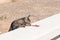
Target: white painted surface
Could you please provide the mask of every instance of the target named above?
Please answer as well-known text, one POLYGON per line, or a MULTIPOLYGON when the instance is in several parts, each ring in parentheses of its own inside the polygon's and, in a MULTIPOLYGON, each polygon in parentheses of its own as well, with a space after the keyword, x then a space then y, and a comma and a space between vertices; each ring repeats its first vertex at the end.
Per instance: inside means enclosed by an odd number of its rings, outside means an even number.
POLYGON ((32 23, 32 25, 36 24, 41 26, 39 27, 32 27, 20 28, 10 32, 0 35, 0 40, 49 40, 55 36, 59 34, 60 34, 59 30, 60 32, 60 21, 59 17, 60 19, 60 14, 55 14, 57 15, 54 15, 45 19, 38 21, 34 23, 32 23))

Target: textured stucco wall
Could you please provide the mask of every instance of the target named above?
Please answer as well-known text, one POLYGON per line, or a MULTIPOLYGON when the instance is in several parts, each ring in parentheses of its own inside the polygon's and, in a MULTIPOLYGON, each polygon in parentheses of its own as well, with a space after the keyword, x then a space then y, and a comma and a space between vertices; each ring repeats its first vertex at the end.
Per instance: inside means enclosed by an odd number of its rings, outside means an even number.
POLYGON ((0 0, 0 4, 3 4, 12 2, 12 0, 0 0))

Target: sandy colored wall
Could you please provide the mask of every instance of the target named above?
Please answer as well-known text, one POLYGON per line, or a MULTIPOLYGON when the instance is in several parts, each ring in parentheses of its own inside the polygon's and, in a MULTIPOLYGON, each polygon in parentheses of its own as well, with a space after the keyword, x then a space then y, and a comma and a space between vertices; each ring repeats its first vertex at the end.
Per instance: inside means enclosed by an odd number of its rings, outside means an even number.
POLYGON ((12 0, 0 0, 0 4, 3 4, 12 2, 12 0))

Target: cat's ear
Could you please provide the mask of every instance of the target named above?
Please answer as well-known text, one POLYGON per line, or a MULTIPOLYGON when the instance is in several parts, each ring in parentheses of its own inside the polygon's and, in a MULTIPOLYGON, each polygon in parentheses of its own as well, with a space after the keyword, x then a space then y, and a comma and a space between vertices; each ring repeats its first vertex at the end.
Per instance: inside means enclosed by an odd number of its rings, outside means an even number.
POLYGON ((31 15, 29 15, 25 17, 25 20, 28 20, 31 15))
POLYGON ((28 15, 29 18, 31 15, 28 15))
POLYGON ((30 14, 25 17, 25 18, 29 18, 31 15, 30 14))

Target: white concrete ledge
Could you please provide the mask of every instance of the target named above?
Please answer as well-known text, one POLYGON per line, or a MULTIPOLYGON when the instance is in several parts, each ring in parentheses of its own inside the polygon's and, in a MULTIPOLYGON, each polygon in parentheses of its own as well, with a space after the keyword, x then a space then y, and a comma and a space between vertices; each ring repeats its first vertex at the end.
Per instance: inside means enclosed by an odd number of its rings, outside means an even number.
POLYGON ((59 34, 60 34, 59 29, 60 31, 60 21, 59 17, 60 19, 60 14, 55 14, 57 15, 54 15, 45 19, 38 21, 34 23, 32 23, 32 25, 36 24, 41 26, 39 27, 32 27, 20 28, 10 32, 0 35, 0 40, 41 40, 39 39, 44 40, 44 38, 47 40, 49 40, 55 36, 59 34), (55 31, 54 32, 54 30, 55 30, 55 31), (56 33, 57 32, 59 33, 56 33), (48 35, 47 36, 47 34, 48 34, 48 35))

